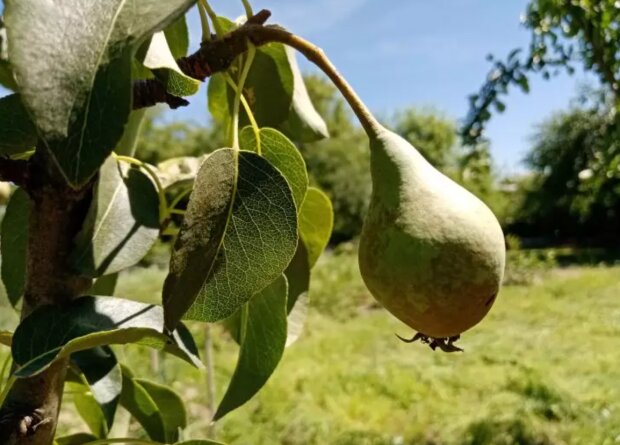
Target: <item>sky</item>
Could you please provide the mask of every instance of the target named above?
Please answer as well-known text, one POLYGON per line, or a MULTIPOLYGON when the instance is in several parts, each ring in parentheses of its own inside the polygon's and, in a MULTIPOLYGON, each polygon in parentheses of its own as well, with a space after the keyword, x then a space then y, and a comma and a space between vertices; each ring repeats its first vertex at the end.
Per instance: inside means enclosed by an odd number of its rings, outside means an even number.
MULTIPOLYGON (((273 12, 270 22, 281 24, 323 48, 328 56, 353 86, 372 111, 383 117, 389 117, 397 110, 412 106, 433 108, 454 120, 464 119, 468 109, 467 96, 476 92, 483 82, 491 67, 485 56, 491 53, 503 58, 512 48, 529 44, 529 33, 520 24, 520 17, 527 4, 526 0, 255 0, 251 2, 255 10, 266 8, 273 12)), ((572 76, 562 75, 549 82, 537 77, 532 79, 530 95, 526 95, 515 89, 506 99, 507 111, 493 118, 487 130, 494 159, 501 171, 507 174, 523 170, 521 161, 529 146, 529 139, 537 124, 554 112, 568 107, 580 84, 592 79, 579 74, 572 76)), ((174 119, 192 119, 200 123, 207 120, 205 92, 191 98, 192 105, 181 112, 175 112, 174 119)), ((233 18, 243 13, 241 0, 210 0, 217 13, 233 18)), ((197 16, 194 12, 188 17, 193 48, 197 48, 201 30, 197 16)), ((302 70, 309 72, 315 69, 300 59, 302 70)))
MULTIPOLYGON (((520 17, 526 6, 526 0, 252 0, 253 9, 268 8, 274 13, 269 23, 277 23, 321 46, 373 112, 385 119, 398 110, 411 106, 432 108, 457 121, 464 118, 468 108, 467 97, 479 89, 490 69, 485 56, 490 53, 502 57, 515 47, 528 45, 529 33, 520 24, 520 17)), ((536 125, 556 111, 567 108, 579 85, 593 80, 582 73, 571 77, 562 75, 548 82, 536 77, 531 80, 531 94, 526 95, 515 89, 506 99, 507 111, 493 118, 487 130, 494 159, 501 172, 508 174, 524 170, 521 161, 529 146, 529 139, 536 125)), ((208 122, 205 87, 197 95, 190 98, 191 106, 167 114, 167 119, 182 119, 204 124, 208 122)), ((211 4, 218 14, 234 18, 244 13, 241 0, 211 0, 211 4)), ((198 48, 201 32, 198 16, 194 8, 188 16, 192 51, 198 48)), ((310 72, 316 69, 300 59, 302 70, 310 72)))

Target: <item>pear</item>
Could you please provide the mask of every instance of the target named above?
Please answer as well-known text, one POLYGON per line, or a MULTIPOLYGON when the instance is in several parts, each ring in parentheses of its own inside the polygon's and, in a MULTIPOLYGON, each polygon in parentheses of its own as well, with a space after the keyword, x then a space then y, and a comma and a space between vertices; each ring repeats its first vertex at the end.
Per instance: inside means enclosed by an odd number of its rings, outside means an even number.
POLYGON ((421 338, 433 346, 447 346, 444 339, 449 338, 448 346, 463 332, 477 324, 489 311, 499 291, 503 276, 505 261, 505 244, 501 227, 491 210, 475 196, 437 170, 406 140, 382 127, 374 120, 365 127, 370 139, 371 153, 372 195, 360 238, 359 265, 364 282, 374 297, 392 314, 419 333, 414 339, 421 338))

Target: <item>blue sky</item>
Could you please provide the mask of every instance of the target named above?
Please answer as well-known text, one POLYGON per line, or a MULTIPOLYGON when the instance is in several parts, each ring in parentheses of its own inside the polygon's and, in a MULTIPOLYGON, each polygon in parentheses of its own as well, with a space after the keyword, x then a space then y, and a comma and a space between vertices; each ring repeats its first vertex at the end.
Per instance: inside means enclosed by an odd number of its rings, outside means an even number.
MULTIPOLYGON (((504 57, 512 48, 529 43, 529 33, 520 26, 520 15, 525 9, 527 0, 253 0, 254 9, 267 8, 273 12, 271 22, 281 24, 321 46, 373 111, 382 116, 389 116, 397 109, 411 106, 432 107, 455 119, 462 119, 467 111, 467 96, 478 90, 490 67, 485 58, 489 52, 504 57)), ((495 116, 488 128, 494 159, 505 174, 522 168, 519 163, 528 147, 528 138, 536 124, 556 110, 566 108, 576 92, 578 85, 586 80, 585 75, 563 76, 548 82, 537 78, 533 80, 531 94, 525 95, 516 90, 505 100, 508 107, 505 113, 495 116)), ((204 92, 192 99, 192 105, 180 113, 175 111, 175 118, 190 119, 203 122, 208 119, 204 92)), ((243 13, 241 0, 212 0, 211 4, 218 13, 235 18, 243 13)), ((194 49, 198 43, 201 30, 196 15, 191 14, 190 23, 194 49)), ((314 70, 308 63, 302 63, 302 70, 314 70)))
MULTIPOLYGON (((322 47, 372 110, 380 116, 387 117, 397 110, 410 106, 431 107, 454 119, 462 119, 467 111, 467 96, 477 91, 491 67, 484 57, 490 53, 504 57, 513 47, 527 45, 530 34, 520 26, 519 20, 528 0, 256 0, 252 0, 255 9, 268 8, 273 12, 272 23, 279 23, 322 47)), ((495 117, 489 125, 487 135, 491 141, 494 159, 502 172, 509 173, 521 170, 520 161, 528 147, 528 136, 532 133, 534 126, 553 112, 567 107, 576 90, 587 78, 582 74, 571 77, 564 75, 549 82, 536 78, 531 83, 532 93, 525 95, 516 90, 506 99, 507 111, 495 117)), ((208 121, 205 89, 192 98, 190 107, 167 114, 169 119, 185 119, 203 123, 208 121)), ((217 13, 235 18, 243 13, 241 0, 210 0, 217 13)), ((198 48, 201 31, 197 15, 194 9, 189 15, 192 49, 198 48)), ((315 69, 300 59, 302 69, 309 71, 315 69)))

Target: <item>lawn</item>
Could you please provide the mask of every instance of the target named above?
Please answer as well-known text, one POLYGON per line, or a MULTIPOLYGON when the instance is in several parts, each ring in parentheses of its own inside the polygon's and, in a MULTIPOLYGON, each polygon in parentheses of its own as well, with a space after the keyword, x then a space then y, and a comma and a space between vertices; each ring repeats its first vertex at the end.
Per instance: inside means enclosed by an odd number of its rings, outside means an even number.
MULTIPOLYGON (((217 438, 229 444, 344 445, 448 445, 541 445, 578 444, 599 445, 620 443, 620 356, 618 345, 620 334, 620 266, 582 266, 545 270, 531 285, 505 286, 487 320, 463 336, 460 346, 465 347, 465 353, 447 354, 434 352, 420 344, 403 344, 393 334, 410 335, 411 331, 375 305, 365 290, 357 271, 354 248, 346 248, 323 257, 313 278, 313 305, 304 335, 289 349, 276 373, 257 398, 222 420, 217 427, 217 438)), ((186 433, 187 438, 203 437, 210 421, 205 399, 205 375, 172 358, 165 358, 161 372, 152 372, 150 354, 133 346, 118 350, 131 366, 155 379, 164 379, 180 392, 188 403, 192 422, 186 433)), ((157 300, 164 272, 156 267, 132 271, 121 278, 117 294, 144 300, 157 300)), ((216 379, 220 396, 234 366, 236 345, 215 325, 216 379)), ((80 427, 70 403, 65 403, 63 419, 73 428, 80 427)), ((4 325, 14 323, 16 318, 3 309, 4 325)), ((194 326, 200 340, 201 327, 194 326)))

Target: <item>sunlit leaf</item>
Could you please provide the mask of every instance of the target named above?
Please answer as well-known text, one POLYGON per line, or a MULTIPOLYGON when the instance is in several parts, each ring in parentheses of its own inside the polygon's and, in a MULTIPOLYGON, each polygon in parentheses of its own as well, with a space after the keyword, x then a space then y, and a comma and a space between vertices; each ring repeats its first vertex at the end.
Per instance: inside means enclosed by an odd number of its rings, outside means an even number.
POLYGON ((295 50, 289 46, 285 47, 287 56, 292 70, 294 82, 294 89, 291 107, 288 117, 279 127, 285 134, 295 141, 307 143, 324 139, 330 136, 326 123, 316 110, 310 99, 303 77, 297 62, 295 50))
POLYGON ((87 294, 101 296, 113 296, 115 291, 118 279, 118 272, 113 274, 107 275, 97 278, 87 293, 87 294))
POLYGON ((176 96, 189 96, 195 94, 199 89, 202 82, 183 73, 178 66, 169 46, 166 35, 163 31, 153 34, 145 56, 142 62, 145 67, 151 69, 157 78, 162 82, 165 87, 167 92, 176 96))
POLYGON ((163 320, 163 312, 160 307, 112 297, 97 297, 86 296, 77 299, 65 306, 41 306, 24 319, 18 327, 13 337, 12 352, 15 362, 19 366, 14 375, 20 377, 28 377, 41 372, 57 359, 76 352, 100 346, 115 344, 139 344, 166 351, 181 358, 194 366, 201 366, 194 343, 184 326, 180 325, 172 337, 162 334, 163 320))
POLYGON ((180 396, 169 387, 143 379, 135 379, 135 382, 144 388, 151 398, 157 407, 160 415, 162 419, 165 432, 166 443, 171 443, 179 439, 179 430, 183 430, 187 425, 187 416, 184 403, 180 396))
MULTIPOLYGON (((297 209, 300 210, 308 187, 308 176, 304 159, 295 145, 285 136, 277 130, 269 128, 263 128, 259 130, 260 144, 260 154, 282 173, 291 188, 297 209)), ((258 152, 258 145, 255 133, 251 127, 245 127, 240 133, 239 139, 240 147, 245 150, 258 152)))
POLYGON ((59 437, 55 439, 55 445, 84 445, 97 439, 98 438, 91 434, 85 433, 77 433, 71 435, 59 437))
POLYGON ((121 405, 139 422, 151 439, 160 442, 166 442, 166 433, 163 419, 158 406, 145 388, 135 380, 132 374, 127 367, 121 365, 122 371, 122 391, 120 401, 121 405))
POLYGON ((272 282, 284 271, 294 254, 297 242, 297 230, 296 211, 290 187, 282 175, 266 160, 251 152, 220 149, 209 156, 202 165, 195 182, 183 223, 173 251, 169 274, 164 284, 163 297, 167 327, 172 329, 182 317, 209 322, 222 320, 233 314, 256 293, 272 282))
POLYGON ((333 227, 334 216, 331 202, 327 196, 321 191, 313 187, 309 187, 299 215, 299 226, 300 236, 306 246, 308 251, 310 267, 312 268, 327 245, 329 241, 333 227))
POLYGON ((131 108, 132 93, 131 67, 135 45, 147 36, 173 22, 193 4, 195 0, 171 0, 164 2, 156 0, 110 0, 103 2, 93 2, 89 0, 76 0, 61 2, 42 2, 38 0, 6 0, 4 14, 10 46, 11 65, 24 103, 39 130, 40 135, 69 183, 75 186, 85 183, 97 170, 120 139, 131 108))
POLYGON ((139 169, 130 167, 126 164, 116 162, 113 158, 109 158, 101 169, 98 181, 95 187, 93 200, 82 229, 75 238, 75 245, 70 261, 75 270, 90 277, 96 277, 117 272, 135 264, 143 258, 159 236, 159 200, 157 191, 151 179, 139 169))
POLYGON ((214 420, 218 419, 247 402, 262 388, 274 371, 281 359, 285 347, 287 335, 287 314, 286 310, 288 286, 285 276, 283 275, 252 298, 246 307, 246 313, 241 315, 241 344, 238 362, 229 386, 214 416, 214 420))

